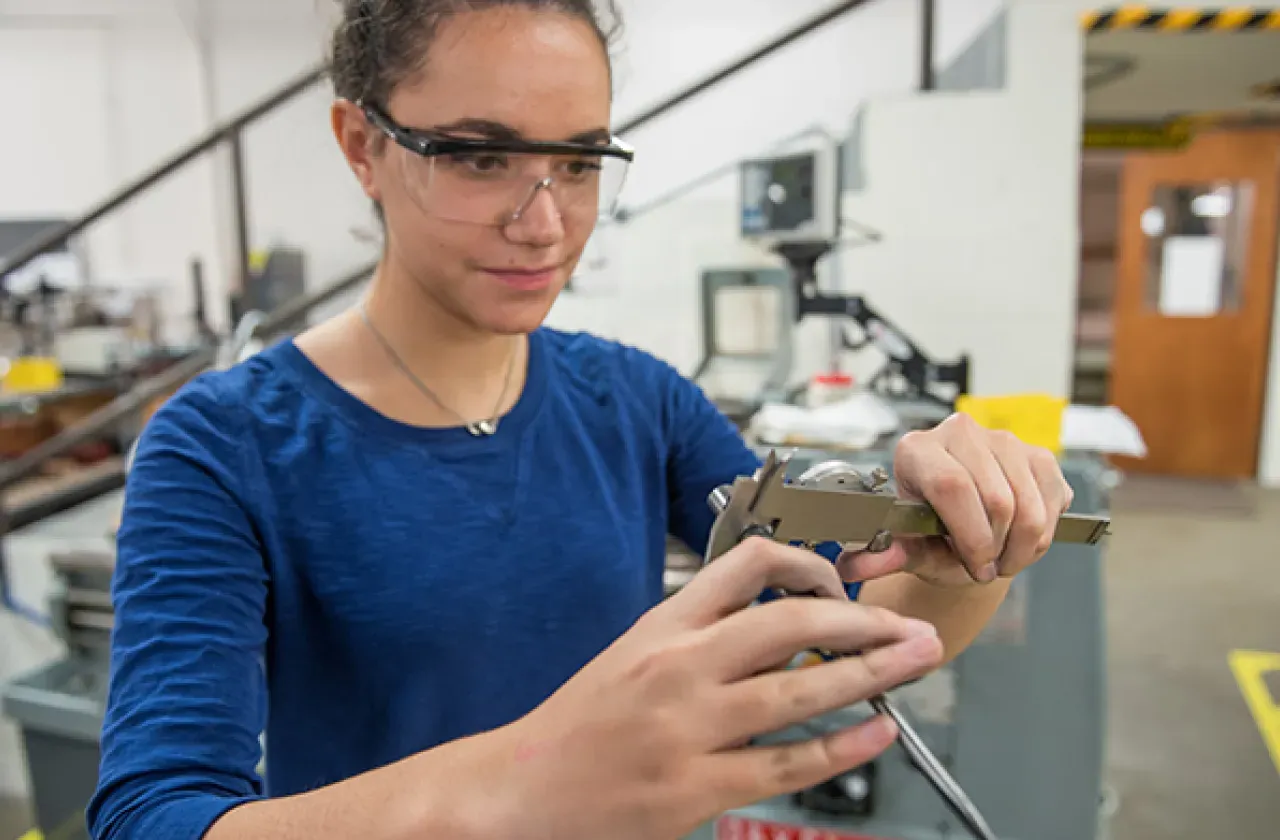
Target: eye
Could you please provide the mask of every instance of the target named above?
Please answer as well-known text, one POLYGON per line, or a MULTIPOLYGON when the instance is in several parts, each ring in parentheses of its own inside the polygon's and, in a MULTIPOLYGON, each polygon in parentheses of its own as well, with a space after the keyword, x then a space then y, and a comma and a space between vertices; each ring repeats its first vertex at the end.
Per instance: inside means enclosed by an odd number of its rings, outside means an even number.
POLYGON ((452 156, 452 162, 478 174, 497 174, 508 168, 508 157, 503 155, 488 153, 476 153, 472 154, 460 154, 452 156))
POLYGON ((601 171, 602 167, 600 160, 597 158, 575 158, 565 162, 564 169, 567 175, 576 178, 588 177, 593 173, 601 171))

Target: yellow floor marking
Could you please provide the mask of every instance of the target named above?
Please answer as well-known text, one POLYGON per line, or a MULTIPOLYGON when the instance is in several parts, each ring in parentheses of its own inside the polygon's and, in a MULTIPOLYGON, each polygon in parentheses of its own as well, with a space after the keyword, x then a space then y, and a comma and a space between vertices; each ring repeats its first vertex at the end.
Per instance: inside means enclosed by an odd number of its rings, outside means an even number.
POLYGON ((1270 693, 1264 679, 1267 673, 1280 670, 1280 654, 1251 651, 1232 651, 1229 656, 1230 666, 1247 704, 1255 720, 1278 773, 1280 773, 1280 707, 1270 693))
POLYGON ((23 836, 18 840, 42 840, 42 836, 39 830, 33 829, 23 836))

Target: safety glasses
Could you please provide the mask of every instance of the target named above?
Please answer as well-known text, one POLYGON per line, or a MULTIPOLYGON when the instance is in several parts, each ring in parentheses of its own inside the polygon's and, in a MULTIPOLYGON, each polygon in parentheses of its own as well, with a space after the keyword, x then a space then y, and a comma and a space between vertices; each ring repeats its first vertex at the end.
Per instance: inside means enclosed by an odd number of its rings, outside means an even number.
POLYGON ((564 223, 593 223, 613 215, 635 151, 617 137, 604 144, 569 142, 539 142, 516 139, 473 139, 402 127, 376 106, 362 102, 360 106, 370 123, 410 154, 400 155, 404 183, 415 204, 427 215, 454 221, 503 227, 519 221, 544 189, 552 198, 564 223))

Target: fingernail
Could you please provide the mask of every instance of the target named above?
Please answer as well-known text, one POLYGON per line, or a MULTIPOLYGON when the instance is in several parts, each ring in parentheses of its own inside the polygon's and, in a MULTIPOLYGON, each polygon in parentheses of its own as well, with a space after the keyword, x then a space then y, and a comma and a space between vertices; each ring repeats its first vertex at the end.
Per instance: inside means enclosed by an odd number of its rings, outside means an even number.
POLYGON ((980 582, 986 584, 993 583, 999 576, 999 571, 996 564, 993 562, 988 564, 980 570, 979 577, 980 582))
POLYGON ((930 664, 938 659, 940 645, 936 636, 930 637, 921 636, 911 640, 903 644, 903 653, 911 661, 920 664, 930 664))
POLYGON ((886 741, 892 742, 897 736, 897 724, 892 718, 877 716, 867 723, 863 735, 864 740, 876 744, 886 741))
POLYGON ((896 724, 891 718, 876 716, 851 729, 838 733, 833 740, 833 745, 840 753, 859 754, 869 749, 877 750, 887 748, 896 738, 898 733, 896 724))
POLYGON ((925 621, 914 619, 905 619, 908 637, 922 637, 931 638, 937 636, 937 628, 932 624, 925 621))

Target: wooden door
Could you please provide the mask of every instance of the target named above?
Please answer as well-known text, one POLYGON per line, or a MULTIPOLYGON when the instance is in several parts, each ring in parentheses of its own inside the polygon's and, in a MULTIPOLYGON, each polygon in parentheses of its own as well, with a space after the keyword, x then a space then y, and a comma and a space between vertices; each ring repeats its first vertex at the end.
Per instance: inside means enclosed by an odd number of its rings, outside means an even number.
POLYGON ((1235 130, 1202 134, 1180 151, 1135 154, 1125 160, 1122 180, 1110 394, 1112 402, 1137 422, 1150 451, 1146 459, 1122 459, 1120 466, 1131 471, 1204 478, 1253 478, 1257 473, 1276 278, 1280 173, 1280 132, 1235 130))

